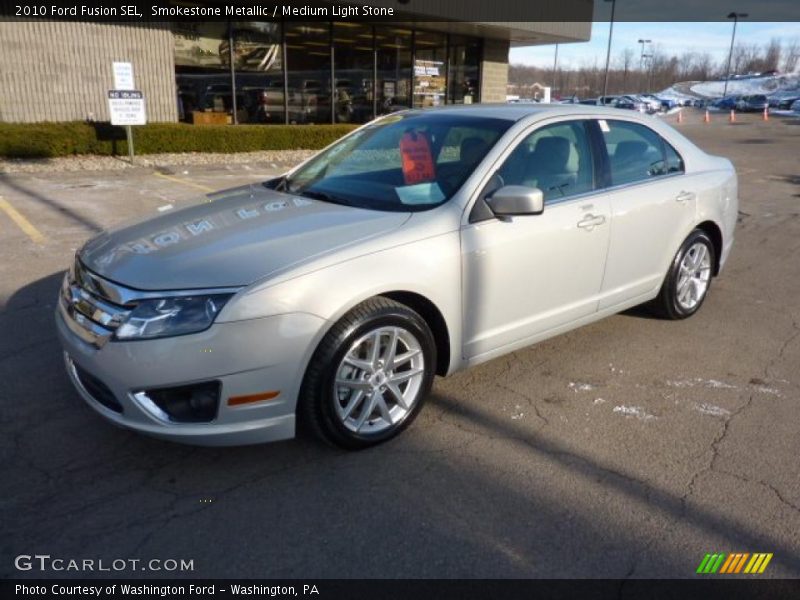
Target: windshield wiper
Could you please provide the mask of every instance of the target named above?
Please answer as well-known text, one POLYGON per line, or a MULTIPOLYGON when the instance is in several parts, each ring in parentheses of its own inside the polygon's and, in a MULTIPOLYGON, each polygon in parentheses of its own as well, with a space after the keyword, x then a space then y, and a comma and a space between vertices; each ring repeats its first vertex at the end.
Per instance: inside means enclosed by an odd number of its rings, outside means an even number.
POLYGON ((301 190, 303 191, 291 192, 295 194, 306 197, 336 204, 342 204, 346 205, 350 203, 343 199, 325 192, 312 190, 301 190))
POLYGON ((283 175, 278 177, 268 180, 262 183, 263 186, 277 191, 286 191, 288 183, 288 177, 285 175, 283 175))

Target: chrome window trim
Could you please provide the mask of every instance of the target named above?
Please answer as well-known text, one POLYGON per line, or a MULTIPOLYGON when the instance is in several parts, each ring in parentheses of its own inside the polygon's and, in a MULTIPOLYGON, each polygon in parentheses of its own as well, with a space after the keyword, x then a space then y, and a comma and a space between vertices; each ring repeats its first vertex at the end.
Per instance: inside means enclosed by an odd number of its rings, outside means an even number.
MULTIPOLYGON (((513 138, 498 158, 486 169, 478 184, 469 196, 462 213, 461 228, 479 224, 469 222, 469 216, 480 197, 480 193, 494 174, 516 148, 520 144, 530 135, 541 128, 569 121, 585 121, 616 120, 636 124, 645 127, 671 146, 675 148, 675 145, 653 128, 634 119, 628 118, 624 115, 609 117, 602 119, 596 115, 584 114, 575 114, 566 116, 552 117, 530 122, 530 116, 523 127, 513 138)), ((683 162, 683 171, 676 173, 670 173, 634 182, 604 187, 597 187, 590 191, 553 200, 545 201, 545 207, 562 204, 573 201, 580 200, 606 193, 654 183, 670 178, 690 175, 687 171, 685 157, 675 149, 683 162)))

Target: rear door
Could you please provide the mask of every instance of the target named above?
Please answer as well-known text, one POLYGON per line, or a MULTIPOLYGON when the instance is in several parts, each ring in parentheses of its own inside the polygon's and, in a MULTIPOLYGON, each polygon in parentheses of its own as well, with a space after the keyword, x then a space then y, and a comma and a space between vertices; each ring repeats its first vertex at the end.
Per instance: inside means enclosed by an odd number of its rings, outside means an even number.
POLYGON ((643 124, 630 121, 608 119, 595 122, 608 167, 611 216, 609 247, 599 304, 599 310, 645 298, 661 285, 669 263, 695 219, 698 191, 684 171, 683 160, 674 148, 656 132, 643 124))

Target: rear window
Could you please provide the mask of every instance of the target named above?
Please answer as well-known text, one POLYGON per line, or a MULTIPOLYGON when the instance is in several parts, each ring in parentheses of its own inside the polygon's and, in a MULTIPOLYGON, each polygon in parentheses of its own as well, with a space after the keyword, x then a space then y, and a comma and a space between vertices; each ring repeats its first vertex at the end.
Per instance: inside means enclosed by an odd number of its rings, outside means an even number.
POLYGON ((684 172, 683 160, 679 153, 656 132, 641 124, 626 121, 602 120, 600 125, 610 163, 611 177, 611 186, 640 182, 669 174, 684 172))

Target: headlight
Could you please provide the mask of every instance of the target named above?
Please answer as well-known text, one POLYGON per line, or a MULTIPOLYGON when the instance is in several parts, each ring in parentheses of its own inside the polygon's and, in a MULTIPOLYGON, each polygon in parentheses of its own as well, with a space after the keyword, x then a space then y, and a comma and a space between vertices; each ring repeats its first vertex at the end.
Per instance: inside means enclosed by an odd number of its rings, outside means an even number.
POLYGON ((141 300, 115 332, 116 339, 147 339, 188 334, 202 331, 210 327, 219 312, 233 294, 218 294, 215 295, 175 297, 141 300))

